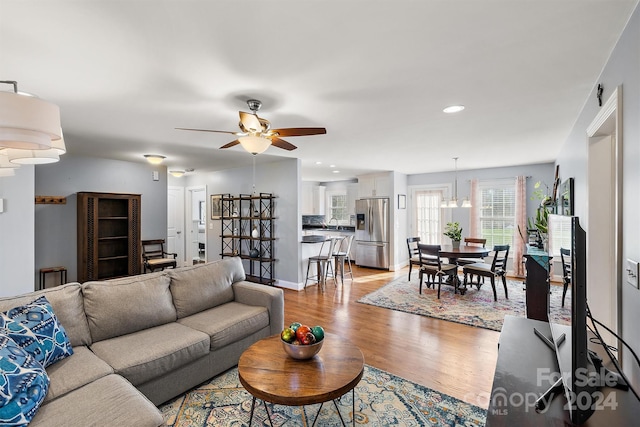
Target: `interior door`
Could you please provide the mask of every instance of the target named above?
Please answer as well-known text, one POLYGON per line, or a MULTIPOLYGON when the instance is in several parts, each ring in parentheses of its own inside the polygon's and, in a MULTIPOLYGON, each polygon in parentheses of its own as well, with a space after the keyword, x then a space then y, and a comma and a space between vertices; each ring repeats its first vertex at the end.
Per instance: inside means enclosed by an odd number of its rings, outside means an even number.
POLYGON ((177 266, 183 266, 185 262, 184 222, 184 187, 168 187, 168 194, 167 230, 167 251, 177 253, 177 266))

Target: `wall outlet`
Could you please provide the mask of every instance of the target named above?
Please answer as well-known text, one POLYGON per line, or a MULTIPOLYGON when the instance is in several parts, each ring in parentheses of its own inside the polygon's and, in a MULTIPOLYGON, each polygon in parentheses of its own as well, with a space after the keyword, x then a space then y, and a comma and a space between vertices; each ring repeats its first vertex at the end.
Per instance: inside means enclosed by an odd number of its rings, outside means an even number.
POLYGON ((639 282, 638 278, 640 274, 639 263, 633 260, 627 259, 626 264, 625 270, 626 278, 627 283, 636 288, 640 289, 639 282))

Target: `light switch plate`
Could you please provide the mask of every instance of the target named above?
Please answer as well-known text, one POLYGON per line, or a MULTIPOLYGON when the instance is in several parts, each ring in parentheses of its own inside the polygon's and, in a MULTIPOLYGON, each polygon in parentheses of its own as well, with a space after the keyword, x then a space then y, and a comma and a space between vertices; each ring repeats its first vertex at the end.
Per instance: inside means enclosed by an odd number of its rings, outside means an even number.
POLYGON ((4 199, 1 199, 0 197, 0 213, 3 213, 4 211, 4 199))
POLYGON ((153 171, 152 174, 153 181, 159 181, 159 172, 157 171, 153 171))
POLYGON ((626 262, 626 266, 625 270, 626 278, 627 283, 635 287, 640 289, 638 277, 640 274, 639 263, 633 260, 627 259, 626 262))

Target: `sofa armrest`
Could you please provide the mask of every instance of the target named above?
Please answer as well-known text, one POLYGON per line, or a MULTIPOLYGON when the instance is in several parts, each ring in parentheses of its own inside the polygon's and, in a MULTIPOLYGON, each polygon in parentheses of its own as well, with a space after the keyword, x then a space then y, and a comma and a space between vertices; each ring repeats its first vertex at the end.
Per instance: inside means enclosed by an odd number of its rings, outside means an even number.
POLYGON ((270 331, 271 335, 280 334, 284 326, 284 295, 282 289, 265 285, 258 284, 246 281, 232 283, 235 301, 244 304, 256 306, 263 306, 268 309, 270 318, 270 331))

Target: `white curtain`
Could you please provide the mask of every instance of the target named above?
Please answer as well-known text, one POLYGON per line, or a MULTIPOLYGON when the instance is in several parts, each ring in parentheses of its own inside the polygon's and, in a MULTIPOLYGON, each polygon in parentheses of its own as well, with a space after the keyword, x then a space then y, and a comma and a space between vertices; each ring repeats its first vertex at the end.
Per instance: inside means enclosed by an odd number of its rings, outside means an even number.
POLYGON ((472 205, 470 215, 470 232, 469 237, 481 238, 480 221, 480 208, 481 200, 478 189, 478 179, 474 178, 475 179, 471 179, 470 188, 470 201, 472 205))
POLYGON ((514 275, 518 277, 524 277, 525 275, 523 260, 523 252, 526 242, 527 236, 526 213, 526 176, 516 176, 516 183, 515 200, 516 204, 515 208, 516 224, 518 232, 514 237, 514 264, 513 262, 514 275))

